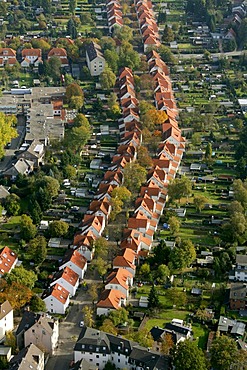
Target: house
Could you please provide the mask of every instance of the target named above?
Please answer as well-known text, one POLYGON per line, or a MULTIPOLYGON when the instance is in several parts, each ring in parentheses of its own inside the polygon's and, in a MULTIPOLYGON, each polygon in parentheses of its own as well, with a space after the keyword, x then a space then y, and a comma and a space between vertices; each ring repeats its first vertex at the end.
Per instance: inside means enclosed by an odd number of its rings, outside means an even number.
POLYGON ((14 329, 13 309, 8 300, 7 300, 1 304, 0 307, 0 339, 1 339, 5 336, 6 332, 11 331, 14 329))
POLYGON ((12 161, 11 166, 3 172, 3 174, 5 178, 9 178, 10 180, 15 181, 18 175, 24 175, 22 176, 28 175, 33 172, 34 168, 34 163, 31 161, 22 158, 18 159, 17 160, 17 161, 13 163, 12 161))
POLYGON ((85 257, 80 253, 76 250, 68 250, 65 254, 65 255, 59 267, 59 270, 62 270, 68 267, 78 274, 80 279, 83 279, 85 273, 87 269, 87 261, 85 257))
POLYGON ((171 332, 177 334, 181 341, 182 340, 192 338, 192 329, 189 327, 185 326, 181 323, 175 320, 174 322, 174 319, 172 323, 166 323, 165 325, 165 329, 167 332, 167 333, 171 332))
POLYGON ((10 195, 10 193, 6 187, 2 185, 0 185, 0 201, 4 199, 10 195))
POLYGON ((65 49, 63 48, 53 48, 49 51, 48 56, 48 63, 51 57, 56 57, 60 59, 61 63, 61 67, 69 67, 68 59, 67 57, 67 53, 65 49))
POLYGON ((124 248, 126 249, 122 249, 114 259, 113 262, 113 269, 120 268, 127 269, 125 270, 129 271, 134 277, 136 270, 135 262, 137 258, 137 254, 133 250, 129 248, 124 248))
POLYGON ((24 311, 22 318, 19 324, 15 333, 17 346, 20 350, 25 347, 31 343, 33 343, 44 350, 44 352, 52 354, 57 346, 59 334, 59 321, 46 314, 34 313, 30 311, 24 311))
POLYGON ((42 298, 43 300, 46 305, 47 311, 51 313, 64 314, 66 313, 66 310, 69 304, 70 298, 70 293, 60 285, 59 284, 55 284, 55 285, 51 287, 46 291, 43 293, 42 298))
POLYGON ((101 293, 100 298, 97 304, 97 315, 101 316, 102 315, 107 315, 113 310, 115 310, 121 308, 121 307, 126 305, 126 295, 123 294, 120 290, 116 289, 106 289, 101 293))
POLYGON ((74 361, 76 362, 82 359, 92 363, 97 366, 99 370, 103 369, 108 361, 110 362, 118 368, 131 370, 135 369, 139 370, 143 369, 150 370, 168 370, 169 366, 169 362, 168 357, 161 355, 161 354, 144 347, 140 346, 136 343, 119 336, 112 335, 92 328, 84 327, 81 332, 74 348, 74 361))
POLYGON ((95 365, 91 363, 84 359, 82 359, 80 360, 75 363, 74 363, 70 369, 73 370, 97 370, 99 369, 98 366, 95 365))
POLYGON ((79 226, 82 232, 83 233, 87 233, 85 232, 92 231, 98 238, 103 233, 105 226, 105 217, 101 216, 89 215, 91 214, 85 214, 82 222, 79 226))
POLYGON ((16 51, 11 48, 0 48, 0 67, 2 67, 6 65, 7 64, 10 66, 12 66, 16 64, 17 62, 16 55, 16 51))
POLYGON ((79 286, 79 275, 70 268, 67 266, 63 269, 65 270, 60 270, 55 273, 50 284, 50 287, 58 283, 60 285, 64 288, 69 292, 71 296, 74 296, 79 286))
POLYGON ((220 317, 217 330, 222 334, 229 334, 234 337, 240 338, 244 336, 245 332, 246 324, 242 322, 236 320, 230 319, 226 317, 220 316, 220 317))
POLYGON ((129 289, 133 284, 133 276, 130 272, 125 269, 121 268, 116 268, 111 271, 106 278, 105 290, 106 289, 116 289, 120 291, 121 291, 127 298, 129 293, 129 289))
POLYGON ((26 347, 23 349, 16 355, 11 358, 8 369, 11 370, 25 370, 29 369, 38 370, 44 370, 44 354, 36 345, 31 343, 31 344, 26 347))
POLYGON ((44 144, 40 142, 37 140, 33 140, 29 147, 25 151, 21 152, 18 156, 18 158, 23 158, 29 161, 32 161, 33 163, 34 168, 36 168, 36 169, 42 164, 44 164, 44 159, 45 151, 44 144))
POLYGON ((21 65, 22 67, 27 68, 31 66, 36 67, 41 63, 43 63, 42 58, 42 50, 33 48, 34 49, 23 49, 21 55, 22 53, 22 58, 21 65))
POLYGON ((247 308, 247 284, 245 283, 231 283, 230 290, 229 301, 229 305, 231 310, 246 310, 247 308))
POLYGON ((104 71, 105 65, 105 59, 102 53, 100 45, 99 45, 94 42, 90 42, 90 43, 86 45, 86 60, 91 76, 98 76, 104 71))
POLYGON ((6 246, 1 250, 0 255, 0 278, 3 274, 7 273, 11 272, 11 271, 16 265, 18 261, 18 258, 16 253, 9 248, 9 247, 6 246))
POLYGON ((247 255, 241 255, 237 254, 236 257, 236 263, 234 268, 234 272, 232 278, 237 281, 246 281, 247 283, 247 255))
POLYGON ((96 239, 96 238, 95 234, 91 231, 88 231, 86 234, 79 232, 74 235, 73 246, 73 248, 77 250, 85 257, 87 261, 91 261, 93 257, 94 253, 94 243, 96 239))

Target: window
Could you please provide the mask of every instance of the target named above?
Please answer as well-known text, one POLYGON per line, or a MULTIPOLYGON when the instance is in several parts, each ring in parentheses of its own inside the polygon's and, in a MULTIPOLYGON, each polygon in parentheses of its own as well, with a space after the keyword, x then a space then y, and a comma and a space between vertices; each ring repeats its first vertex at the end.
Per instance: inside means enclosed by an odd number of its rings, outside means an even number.
POLYGON ((88 360, 91 362, 93 362, 93 359, 88 360))
POLYGON ((82 343, 82 349, 86 348, 85 347, 84 343, 83 345, 82 343))
POLYGON ((99 363, 96 363, 96 366, 99 366, 99 363))
POLYGON ((120 363, 120 359, 118 359, 118 363, 120 363))
POLYGON ((96 355, 96 358, 99 358, 99 355, 96 355))
POLYGON ((99 352, 99 348, 97 346, 96 348, 96 352, 99 352))

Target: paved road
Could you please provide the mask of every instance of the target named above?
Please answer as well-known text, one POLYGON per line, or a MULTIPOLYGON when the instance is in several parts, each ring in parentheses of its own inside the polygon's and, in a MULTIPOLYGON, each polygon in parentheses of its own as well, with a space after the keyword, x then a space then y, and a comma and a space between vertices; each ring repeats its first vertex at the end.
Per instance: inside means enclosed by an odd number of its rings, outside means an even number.
MULTIPOLYGON (((70 308, 70 310, 65 320, 59 324, 59 340, 58 347, 53 356, 49 360, 46 366, 45 365, 45 370, 69 370, 69 365, 73 359, 73 349, 81 330, 79 324, 83 319, 82 308, 86 305, 91 305, 92 301, 88 292, 83 290, 81 286, 78 290, 78 293, 75 299, 71 299, 71 303, 73 304, 70 308)), ((99 280, 85 279, 84 281, 88 284, 97 283, 103 282, 99 280)))

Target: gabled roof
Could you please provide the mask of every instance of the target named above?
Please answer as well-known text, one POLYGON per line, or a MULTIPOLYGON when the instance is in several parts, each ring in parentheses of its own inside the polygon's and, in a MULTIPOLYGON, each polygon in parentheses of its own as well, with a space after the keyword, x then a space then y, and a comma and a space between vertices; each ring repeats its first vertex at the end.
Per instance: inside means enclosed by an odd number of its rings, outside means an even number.
POLYGON ((126 297, 120 290, 112 289, 106 289, 101 293, 100 298, 97 304, 97 307, 113 309, 119 309, 121 306, 120 301, 121 303, 121 299, 125 299, 126 297))
POLYGON ((91 61, 97 58, 98 57, 104 59, 103 55, 101 51, 101 46, 92 41, 88 44, 86 46, 86 52, 90 61, 91 61))
POLYGON ((51 296, 60 302, 60 303, 65 304, 67 301, 69 297, 70 293, 64 288, 59 284, 55 284, 43 294, 42 298, 43 300, 50 296, 51 296))
POLYGON ((129 271, 123 268, 114 268, 109 274, 106 279, 106 285, 109 284, 119 285, 128 290, 129 289, 128 280, 132 278, 133 276, 129 271))
POLYGON ((12 311, 13 311, 13 309, 8 300, 7 300, 1 304, 0 307, 0 320, 2 320, 6 315, 12 311))
POLYGON ((41 49, 37 48, 32 48, 30 49, 23 49, 22 52, 22 57, 25 58, 28 56, 34 56, 38 58, 41 58, 42 54, 42 53, 41 49))
POLYGON ((13 59, 16 55, 16 51, 11 48, 0 48, 0 57, 8 56, 9 57, 13 57, 13 59))
POLYGON ((80 254, 77 250, 74 250, 70 249, 72 250, 67 250, 67 251, 64 256, 61 263, 61 266, 65 264, 70 261, 71 262, 78 267, 82 269, 84 269, 84 268, 86 264, 86 260, 84 256, 80 254))
POLYGON ((17 258, 17 254, 8 247, 7 246, 3 248, 0 253, 0 273, 2 274, 7 273, 11 270, 13 266, 16 262, 17 258))
POLYGON ((32 343, 26 347, 21 350, 18 354, 13 356, 10 360, 8 369, 11 370, 27 370, 29 369, 38 370, 44 367, 44 355, 42 351, 36 346, 32 343))
MULTIPOLYGON (((123 174, 121 170, 120 172, 119 168, 117 171, 109 171, 111 170, 106 171, 105 175, 104 176, 104 181, 109 182, 113 181, 114 180, 118 182, 120 184, 122 184, 123 178, 123 174)), ((107 201, 108 203, 110 202, 108 201, 107 201)), ((92 204, 94 202, 90 203, 92 204)), ((91 204, 90 206, 91 208, 91 204)))
POLYGON ((48 55, 48 59, 53 56, 55 56, 67 58, 67 53, 65 49, 63 48, 53 48, 49 51, 48 55))
POLYGON ((88 249, 91 249, 95 240, 96 240, 96 235, 90 230, 85 234, 80 232, 82 231, 77 232, 74 236, 73 245, 78 246, 84 245, 88 247, 88 249))
POLYGON ((79 279, 79 275, 70 268, 67 265, 63 270, 57 271, 54 275, 50 284, 51 284, 56 281, 62 278, 66 281, 71 285, 74 287, 77 283, 79 279))
POLYGON ((124 76, 128 76, 133 78, 133 73, 131 69, 127 67, 122 67, 124 68, 120 69, 119 74, 119 80, 121 80, 124 76))
POLYGON ((83 220, 83 221, 80 225, 81 228, 88 227, 92 226, 97 232, 100 232, 102 228, 104 220, 104 217, 102 216, 98 216, 87 214, 85 214, 83 220))
POLYGON ((121 267, 128 267, 134 270, 135 270, 136 266, 135 268, 134 262, 137 256, 137 255, 133 250, 129 248, 124 248, 126 249, 122 249, 114 259, 113 262, 113 268, 114 266, 121 267))

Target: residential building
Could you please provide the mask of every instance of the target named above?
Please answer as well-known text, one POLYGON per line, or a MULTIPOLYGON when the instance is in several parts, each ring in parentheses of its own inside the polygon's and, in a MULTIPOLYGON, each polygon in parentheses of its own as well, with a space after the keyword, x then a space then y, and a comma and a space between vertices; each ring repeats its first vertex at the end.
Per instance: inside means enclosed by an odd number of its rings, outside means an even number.
POLYGON ((11 358, 9 365, 9 370, 26 370, 30 369, 37 370, 44 370, 44 354, 36 345, 31 343, 30 345, 29 345, 23 349, 16 355, 11 358))
POLYGON ((103 56, 100 45, 99 45, 94 42, 90 42, 86 47, 86 60, 88 68, 90 72, 91 76, 98 76, 104 71, 105 65, 105 59, 103 56))
POLYGON ((71 296, 74 296, 76 292, 79 285, 79 275, 70 268, 67 266, 62 270, 60 270, 55 273, 50 284, 50 286, 52 286, 58 283, 60 285, 64 288, 69 292, 71 296))
POLYGON ((3 274, 7 273, 11 272, 11 271, 16 265, 18 261, 18 258, 16 253, 9 248, 9 247, 6 246, 1 250, 0 255, 0 278, 3 274))
POLYGON ((120 290, 114 289, 106 289, 101 293, 100 298, 97 304, 97 315, 101 316, 102 315, 107 315, 113 310, 119 309, 120 308, 126 305, 126 295, 121 292, 120 290))
POLYGON ((127 298, 129 293, 129 289, 133 284, 133 276, 130 272, 125 269, 121 268, 116 268, 111 271, 108 275, 106 279, 106 282, 105 289, 116 289, 120 291, 121 291, 127 298))
POLYGON ((246 281, 247 283, 247 255, 241 255, 237 254, 236 257, 236 261, 233 274, 230 278, 235 280, 238 281, 246 281))
POLYGON ((217 330, 222 334, 229 334, 234 337, 241 338, 244 336, 246 327, 245 323, 235 320, 227 318, 227 317, 220 316, 220 317, 217 330))
POLYGON ((55 285, 51 287, 46 291, 44 293, 42 297, 43 300, 46 305, 47 311, 51 313, 64 314, 65 314, 67 308, 69 304, 70 298, 69 299, 70 293, 60 285, 59 284, 55 284, 55 285))
POLYGON ((57 347, 59 335, 59 321, 46 314, 40 314, 34 313, 30 311, 24 311, 20 324, 18 326, 15 334, 18 348, 21 349, 27 346, 31 343, 33 343, 43 350, 46 353, 53 354, 56 347, 57 347))
POLYGON ((229 299, 229 305, 231 310, 246 310, 247 308, 247 284, 245 283, 231 283, 229 299))
POLYGON ((129 271, 134 277, 136 269, 135 263, 137 258, 137 254, 133 250, 129 248, 124 248, 126 249, 122 249, 114 259, 113 262, 113 269, 120 268, 127 269, 125 270, 129 271))
POLYGON ((2 67, 6 65, 12 66, 16 64, 17 62, 16 55, 16 51, 10 48, 0 48, 0 67, 2 67))
POLYGON ((68 267, 73 270, 76 274, 78 274, 80 279, 83 279, 85 273, 87 269, 87 261, 86 259, 79 251, 75 250, 68 250, 65 254, 60 266, 59 265, 59 270, 62 270, 68 267))
POLYGON ((42 53, 41 49, 37 49, 33 48, 34 49, 23 49, 22 52, 22 57, 21 66, 25 68, 27 68, 31 66, 36 67, 41 63, 43 63, 42 58, 42 53))
POLYGON ((23 158, 19 158, 21 159, 18 159, 14 162, 11 163, 10 167, 6 169, 3 173, 3 175, 5 178, 9 178, 11 181, 15 181, 18 175, 26 176, 33 172, 34 168, 34 162, 31 161, 23 158))
POLYGON ((32 161, 33 165, 33 167, 37 169, 39 166, 40 165, 44 163, 45 148, 43 143, 42 143, 37 140, 33 140, 28 148, 20 153, 18 156, 18 158, 23 158, 29 161, 32 161))
POLYGON ((13 309, 8 300, 5 301, 5 302, 0 305, 0 339, 1 339, 5 336, 6 332, 11 331, 14 329, 13 309))
POLYGON ((61 66, 62 68, 67 67, 69 67, 69 64, 66 50, 63 48, 53 48, 49 51, 48 56, 48 63, 51 57, 55 57, 59 58, 61 62, 61 66))
POLYGON ((168 370, 169 366, 169 361, 168 357, 161 355, 161 354, 144 347, 139 346, 137 343, 130 341, 119 336, 115 336, 92 328, 84 327, 81 332, 74 348, 74 361, 76 362, 83 359, 97 366, 99 370, 103 369, 108 361, 115 365, 117 368, 121 369, 125 368, 131 370, 135 369, 138 370, 144 369, 153 370, 168 370))
POLYGON ((78 361, 72 365, 71 370, 99 370, 98 366, 94 365, 94 364, 89 362, 84 359, 82 359, 78 361))

